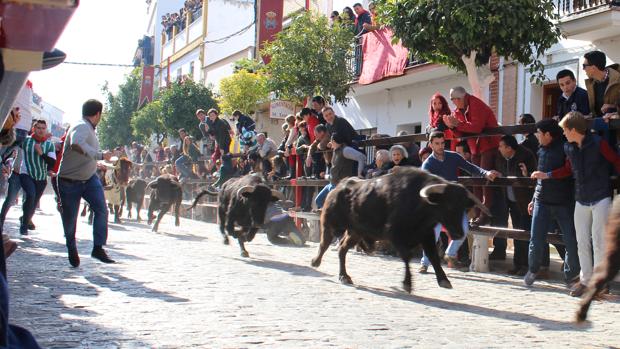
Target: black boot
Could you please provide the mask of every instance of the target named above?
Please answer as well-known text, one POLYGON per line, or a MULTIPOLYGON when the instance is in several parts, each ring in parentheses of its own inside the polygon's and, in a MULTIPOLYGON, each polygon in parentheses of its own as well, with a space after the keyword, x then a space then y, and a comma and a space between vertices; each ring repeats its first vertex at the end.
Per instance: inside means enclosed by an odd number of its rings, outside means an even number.
POLYGON ((109 257, 105 251, 102 246, 95 246, 91 254, 92 257, 97 259, 104 263, 115 263, 115 261, 110 258, 109 257))
POLYGON ((70 263, 72 267, 77 268, 80 264, 80 260, 77 248, 73 247, 68 249, 68 258, 70 263))

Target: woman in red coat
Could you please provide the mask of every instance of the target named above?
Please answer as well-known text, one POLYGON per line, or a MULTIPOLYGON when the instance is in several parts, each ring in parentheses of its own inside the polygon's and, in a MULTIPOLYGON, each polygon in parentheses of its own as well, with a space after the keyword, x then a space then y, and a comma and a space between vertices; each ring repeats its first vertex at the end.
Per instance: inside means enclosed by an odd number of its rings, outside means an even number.
POLYGON ((452 131, 448 126, 444 123, 443 118, 444 115, 450 115, 451 113, 447 100, 438 92, 432 96, 430 100, 429 113, 430 126, 433 130, 440 131, 444 132, 446 143, 445 141, 446 149, 450 149, 454 151, 457 143, 454 139, 454 135, 452 131))

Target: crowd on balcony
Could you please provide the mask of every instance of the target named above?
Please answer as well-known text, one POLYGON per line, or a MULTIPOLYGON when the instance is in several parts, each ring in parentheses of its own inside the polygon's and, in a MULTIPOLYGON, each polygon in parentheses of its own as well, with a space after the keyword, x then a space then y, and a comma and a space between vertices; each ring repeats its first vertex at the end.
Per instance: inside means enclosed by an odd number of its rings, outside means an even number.
POLYGON ((168 13, 162 16, 162 20, 163 32, 167 33, 166 34, 169 41, 171 39, 175 28, 179 32, 185 29, 189 19, 189 23, 191 23, 201 16, 202 6, 202 0, 186 0, 183 7, 177 12, 172 14, 168 13))
POLYGON ((376 15, 374 3, 369 3, 367 11, 361 3, 354 3, 353 8, 346 6, 341 13, 334 11, 330 14, 330 21, 331 25, 341 25, 350 28, 356 37, 358 37, 370 31, 376 30, 380 28, 376 22, 376 15))

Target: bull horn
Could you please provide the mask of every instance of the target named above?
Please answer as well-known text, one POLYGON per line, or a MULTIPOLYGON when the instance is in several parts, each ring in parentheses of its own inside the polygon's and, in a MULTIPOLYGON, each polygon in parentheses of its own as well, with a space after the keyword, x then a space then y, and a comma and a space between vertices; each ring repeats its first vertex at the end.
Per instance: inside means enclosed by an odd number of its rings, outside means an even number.
POLYGON ((255 187, 253 186, 245 186, 239 189, 238 189, 236 194, 237 196, 241 196, 243 194, 247 192, 249 193, 253 193, 255 189, 255 187))
POLYGON ((439 184, 434 184, 426 186, 420 190, 419 195, 423 198, 429 203, 434 205, 438 204, 429 200, 429 196, 433 194, 443 194, 448 185, 449 184, 443 183, 439 184))
POLYGON ((467 194, 469 199, 473 201, 476 207, 477 207, 486 215, 490 217, 492 216, 492 215, 489 209, 472 193, 468 190, 467 189, 467 194))
POLYGON ((271 192, 273 197, 275 197, 279 200, 284 201, 286 198, 283 193, 277 190, 272 189, 271 192))
POLYGON ((147 187, 151 188, 155 187, 154 186, 157 182, 157 180, 154 180, 150 182, 147 185, 147 187))

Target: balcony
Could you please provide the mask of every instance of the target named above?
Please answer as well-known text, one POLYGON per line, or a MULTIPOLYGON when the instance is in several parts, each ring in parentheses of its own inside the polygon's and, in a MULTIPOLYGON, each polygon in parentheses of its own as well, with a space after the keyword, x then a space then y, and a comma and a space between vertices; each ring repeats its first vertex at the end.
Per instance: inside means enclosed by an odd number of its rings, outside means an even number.
POLYGON ((178 31, 178 27, 174 26, 171 33, 162 32, 162 60, 172 56, 196 40, 202 37, 203 29, 202 12, 197 12, 192 16, 188 17, 187 22, 182 26, 180 31, 178 31))
POLYGON ((564 35, 571 39, 590 41, 602 40, 613 36, 617 36, 620 31, 620 1, 616 0, 555 0, 556 13, 559 17, 559 24, 564 35))

